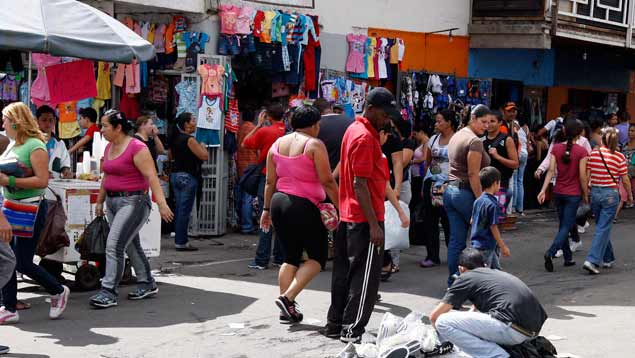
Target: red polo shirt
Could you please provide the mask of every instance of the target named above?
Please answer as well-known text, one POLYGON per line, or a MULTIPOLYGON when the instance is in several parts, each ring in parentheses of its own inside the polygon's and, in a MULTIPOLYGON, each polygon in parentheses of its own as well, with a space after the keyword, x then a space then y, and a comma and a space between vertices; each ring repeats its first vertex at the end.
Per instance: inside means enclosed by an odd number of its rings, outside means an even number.
MULTIPOLYGON (((258 163, 265 161, 269 150, 276 140, 284 135, 286 131, 285 124, 281 121, 277 122, 273 122, 271 126, 259 128, 251 137, 246 138, 243 142, 243 146, 247 149, 258 150, 259 154, 258 163)), ((266 165, 262 172, 266 175, 266 165)))
POLYGON ((384 222, 384 204, 386 183, 389 177, 379 142, 379 134, 365 117, 357 117, 354 123, 349 126, 342 140, 340 170, 339 194, 340 208, 340 219, 345 222, 354 223, 368 222, 357 199, 354 189, 354 177, 368 178, 368 184, 372 205, 378 221, 384 222))

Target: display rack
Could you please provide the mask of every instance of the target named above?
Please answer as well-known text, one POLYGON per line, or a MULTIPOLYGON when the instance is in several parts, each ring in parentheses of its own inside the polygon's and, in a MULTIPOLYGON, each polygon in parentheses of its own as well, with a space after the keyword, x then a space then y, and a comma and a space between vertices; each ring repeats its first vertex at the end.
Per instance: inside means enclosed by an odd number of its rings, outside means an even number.
MULTIPOLYGON (((220 141, 220 146, 208 146, 208 160, 202 164, 202 180, 201 189, 197 195, 190 222, 189 231, 189 236, 217 236, 224 235, 226 231, 228 174, 228 162, 224 150, 224 120, 221 120, 221 125, 219 133, 220 141)), ((198 55, 198 62, 197 67, 204 64, 217 65, 225 66, 228 57, 222 56, 198 55)), ((200 103, 200 97, 201 79, 198 74, 182 74, 182 80, 192 80, 195 76, 197 83, 197 103, 200 103)))

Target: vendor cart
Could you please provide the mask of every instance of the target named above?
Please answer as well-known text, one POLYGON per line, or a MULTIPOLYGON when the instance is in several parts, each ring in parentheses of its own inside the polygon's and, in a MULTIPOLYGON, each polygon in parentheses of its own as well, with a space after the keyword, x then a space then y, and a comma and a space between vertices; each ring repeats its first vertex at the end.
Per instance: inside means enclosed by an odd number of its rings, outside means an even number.
MULTIPOLYGON (((49 180, 49 189, 45 197, 50 200, 56 200, 54 194, 49 191, 53 190, 61 198, 63 207, 67 216, 66 228, 71 246, 62 248, 56 253, 46 256, 45 259, 63 263, 65 271, 75 275, 75 282, 79 289, 88 290, 98 287, 101 275, 99 265, 103 263, 82 260, 76 248, 76 243, 85 228, 95 218, 95 206, 100 187, 100 182, 70 179, 49 180)), ((161 220, 157 204, 152 201, 152 209, 148 220, 139 233, 142 246, 147 257, 158 257, 160 253, 161 229, 161 220)))

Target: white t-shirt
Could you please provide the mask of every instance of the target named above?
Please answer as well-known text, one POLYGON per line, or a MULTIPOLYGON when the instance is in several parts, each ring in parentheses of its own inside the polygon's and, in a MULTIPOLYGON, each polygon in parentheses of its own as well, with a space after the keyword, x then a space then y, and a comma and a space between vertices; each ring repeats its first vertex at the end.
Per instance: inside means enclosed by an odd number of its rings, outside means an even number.
POLYGON ((441 135, 437 134, 430 138, 427 144, 428 149, 431 151, 431 162, 427 164, 429 169, 426 174, 425 179, 435 176, 439 179, 447 180, 449 173, 449 156, 448 145, 440 145, 441 135))
POLYGON ((549 139, 552 139, 555 133, 556 128, 558 123, 563 123, 564 119, 562 117, 558 117, 558 118, 551 120, 543 127, 549 131, 549 139))
POLYGON ((200 128, 216 130, 220 130, 221 124, 222 112, 220 109, 220 105, 221 97, 211 98, 204 96, 200 107, 198 113, 197 124, 197 128, 200 128))

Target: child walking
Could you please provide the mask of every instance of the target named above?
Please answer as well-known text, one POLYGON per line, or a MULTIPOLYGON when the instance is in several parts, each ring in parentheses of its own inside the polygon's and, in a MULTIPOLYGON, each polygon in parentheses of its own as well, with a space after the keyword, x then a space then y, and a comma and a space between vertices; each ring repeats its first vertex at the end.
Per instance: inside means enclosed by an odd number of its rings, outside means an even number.
POLYGON ((500 252, 505 257, 510 257, 510 250, 503 241, 498 226, 500 213, 498 202, 495 195, 500 189, 501 175, 500 171, 492 166, 489 166, 482 169, 479 174, 479 177, 483 191, 482 195, 474 202, 471 221, 471 243, 472 247, 480 251, 488 267, 500 270, 500 252))

